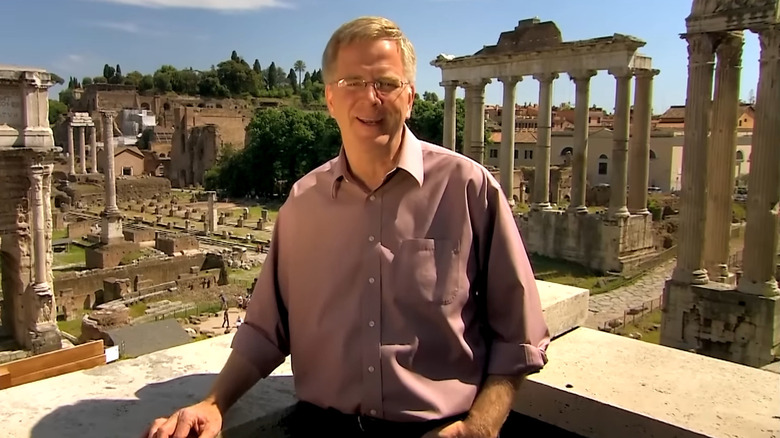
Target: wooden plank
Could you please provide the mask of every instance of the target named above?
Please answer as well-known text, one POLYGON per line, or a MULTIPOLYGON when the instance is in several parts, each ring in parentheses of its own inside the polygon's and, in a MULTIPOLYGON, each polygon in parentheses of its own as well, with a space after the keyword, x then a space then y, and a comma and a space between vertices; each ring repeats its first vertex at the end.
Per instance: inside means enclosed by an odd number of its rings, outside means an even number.
POLYGON ((6 363, 3 367, 8 370, 12 377, 33 373, 50 368, 103 354, 103 340, 98 340, 70 348, 63 349, 30 357, 23 359, 6 363))
POLYGON ((91 368, 105 364, 105 354, 100 355, 60 365, 42 370, 32 373, 21 375, 11 375, 11 386, 15 386, 57 376, 68 373, 91 368))
POLYGON ((11 386, 11 377, 9 372, 4 368, 0 368, 0 390, 3 389, 7 388, 11 386))

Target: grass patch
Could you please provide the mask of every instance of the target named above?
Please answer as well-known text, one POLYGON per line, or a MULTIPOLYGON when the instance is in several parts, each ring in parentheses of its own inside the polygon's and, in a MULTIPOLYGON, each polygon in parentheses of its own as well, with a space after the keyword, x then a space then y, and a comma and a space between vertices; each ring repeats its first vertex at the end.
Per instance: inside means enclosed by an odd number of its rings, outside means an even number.
POLYGON ((60 331, 66 332, 72 335, 77 338, 80 338, 82 330, 81 329, 81 325, 83 314, 79 314, 78 318, 70 320, 64 321, 58 321, 57 324, 60 331))
POLYGON ((660 309, 656 309, 649 313, 644 315, 633 323, 630 323, 616 331, 617 334, 624 336, 628 336, 633 333, 638 333, 642 335, 641 341, 656 344, 660 344, 660 330, 655 327, 661 324, 662 314, 660 309))
POLYGON ((79 245, 70 244, 67 251, 61 252, 55 252, 53 256, 53 266, 62 266, 74 264, 85 264, 85 249, 79 245))
POLYGON ((240 269, 232 268, 228 268, 228 277, 232 280, 237 280, 249 282, 251 283, 258 275, 262 268, 262 264, 249 270, 240 269))
POLYGON ((63 239, 68 237, 68 233, 67 228, 63 229, 56 229, 52 230, 52 240, 63 239))
POLYGON ((734 202, 732 204, 732 212, 733 218, 739 221, 746 221, 746 204, 742 203, 734 202))
POLYGON ((630 279, 618 276, 603 276, 592 270, 584 266, 575 263, 534 254, 530 254, 529 258, 537 280, 545 281, 587 289, 594 295, 607 292, 626 285, 636 281, 639 277, 630 279))
POLYGON ((144 256, 144 252, 140 250, 136 251, 133 251, 128 253, 124 255, 120 261, 119 266, 125 265, 129 265, 133 263, 135 261, 143 257, 144 256))
POLYGON ((129 307, 129 316, 134 319, 145 315, 145 312, 147 308, 147 304, 142 302, 138 302, 133 304, 129 307))

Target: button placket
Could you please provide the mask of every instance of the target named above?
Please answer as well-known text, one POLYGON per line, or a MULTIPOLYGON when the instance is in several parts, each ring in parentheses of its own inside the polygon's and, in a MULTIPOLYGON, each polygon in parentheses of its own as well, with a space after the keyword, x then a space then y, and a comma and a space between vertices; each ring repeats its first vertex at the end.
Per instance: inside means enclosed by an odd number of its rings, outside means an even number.
POLYGON ((361 337, 364 341, 363 360, 363 390, 362 411, 366 414, 373 416, 382 415, 382 401, 381 390, 382 386, 380 362, 381 333, 378 325, 381 312, 381 261, 382 257, 381 248, 381 197, 371 194, 367 199, 366 204, 368 225, 366 238, 367 252, 370 256, 367 265, 366 292, 364 296, 364 318, 363 333, 361 337))

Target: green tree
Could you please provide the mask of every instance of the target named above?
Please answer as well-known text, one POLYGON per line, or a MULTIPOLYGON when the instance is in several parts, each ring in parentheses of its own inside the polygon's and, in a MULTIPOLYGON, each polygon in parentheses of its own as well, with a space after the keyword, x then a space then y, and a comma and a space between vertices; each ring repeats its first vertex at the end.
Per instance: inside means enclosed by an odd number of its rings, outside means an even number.
POLYGON ((90 77, 86 77, 82 78, 82 85, 85 87, 92 84, 93 83, 93 79, 90 77))
POLYGON ((213 71, 208 71, 201 74, 198 86, 198 91, 200 95, 208 97, 214 97, 223 98, 230 95, 230 91, 222 84, 220 82, 217 72, 212 70, 213 71))
MULTIPOLYGON (((443 130, 444 102, 440 100, 432 101, 423 99, 416 95, 412 110, 412 114, 407 124, 412 132, 419 138, 432 143, 441 145, 443 142, 443 130)), ((456 99, 456 151, 463 153, 463 131, 465 119, 465 105, 463 99, 456 99)), ((485 136, 486 144, 489 144, 489 134, 486 130, 485 136)))
POLYGON ((237 62, 238 62, 240 58, 235 50, 233 50, 231 54, 230 60, 237 62))
POLYGON ((70 107, 73 103, 73 89, 71 88, 67 88, 62 90, 59 92, 59 101, 67 107, 70 107))
POLYGON ((109 80, 115 76, 116 70, 112 67, 107 64, 105 64, 103 70, 103 76, 106 80, 107 81, 111 81, 109 80))
POLYGON ((142 92, 154 89, 154 77, 151 75, 146 74, 148 75, 143 75, 139 83, 138 88, 139 91, 142 92))
POLYGON ((107 79, 103 76, 97 76, 93 78, 93 83, 96 84, 103 84, 107 83, 107 79))
POLYGON ((298 79, 294 69, 291 68, 287 76, 287 80, 294 93, 298 93, 299 85, 298 79))
POLYGON ((262 75, 262 68, 260 64, 258 59, 255 59, 253 66, 253 70, 254 72, 259 74, 262 75))
POLYGON ((423 100, 430 102, 435 103, 439 101, 439 99, 438 95, 434 92, 431 92, 427 91, 423 93, 423 100))
POLYGON ((138 71, 132 71, 124 77, 123 83, 126 85, 131 85, 136 87, 140 92, 140 86, 143 79, 144 75, 138 71))
POLYGON ((115 69, 114 72, 114 76, 108 79, 109 83, 116 84, 121 84, 124 82, 124 78, 122 74, 121 68, 119 64, 117 64, 115 69))
POLYGON ((67 114, 68 110, 68 106, 63 102, 49 99, 49 111, 48 118, 51 125, 55 124, 61 115, 67 114))
POLYGON ((228 89, 231 95, 238 96, 244 93, 251 93, 256 92, 257 84, 255 74, 248 64, 242 60, 238 61, 232 59, 221 62, 217 65, 216 73, 220 83, 228 89))
POLYGON ((298 75, 299 81, 298 85, 300 88, 301 84, 301 80, 303 76, 303 74, 306 70, 307 66, 303 60, 299 60, 295 61, 293 69, 297 72, 297 77, 298 75))
POLYGON ((266 83, 269 89, 275 88, 278 84, 279 79, 278 72, 277 68, 274 62, 271 62, 266 75, 266 83))
POLYGON ((179 94, 194 95, 198 93, 199 89, 199 73, 191 68, 180 70, 178 70, 171 73, 171 83, 173 91, 179 94))

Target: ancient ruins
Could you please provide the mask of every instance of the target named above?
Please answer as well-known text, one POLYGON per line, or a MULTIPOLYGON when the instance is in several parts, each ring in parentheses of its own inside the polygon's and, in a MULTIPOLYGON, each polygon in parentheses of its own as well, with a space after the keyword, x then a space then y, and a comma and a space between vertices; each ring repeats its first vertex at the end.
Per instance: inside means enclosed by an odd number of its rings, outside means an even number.
POLYGON ((49 73, 39 69, 0 66, 0 254, 2 265, 2 288, 3 292, 2 317, 3 325, 19 345, 35 354, 56 350, 61 347, 60 334, 55 321, 55 302, 52 289, 51 210, 51 193, 53 138, 48 121, 48 89, 54 84, 49 73))
POLYGON ((690 16, 686 20, 687 32, 681 36, 688 42, 688 78, 685 132, 686 144, 683 162, 683 182, 679 248, 676 268, 664 291, 664 310, 661 337, 662 344, 753 366, 763 366, 773 361, 780 353, 780 302, 778 254, 778 205, 780 198, 780 150, 776 144, 780 136, 780 19, 780 3, 776 0, 694 0, 690 16), (736 146, 736 122, 743 41, 746 30, 757 34, 760 42, 760 67, 755 106, 756 115, 752 148, 752 164, 748 182, 747 214, 742 275, 737 279, 727 271, 733 180, 724 176, 733 174, 736 146))
MULTIPOLYGON (((504 84, 504 108, 515 108, 517 83, 530 74, 539 83, 539 111, 535 169, 531 213, 517 219, 528 250, 535 253, 576 262, 600 271, 625 271, 654 254, 652 219, 646 207, 647 202, 652 80, 659 71, 652 68, 652 59, 637 52, 646 43, 634 37, 619 35, 576 41, 564 42, 556 23, 535 18, 520 21, 514 30, 501 33, 497 45, 485 47, 472 55, 455 57, 441 54, 430 64, 442 70, 442 85, 445 89, 444 146, 455 150, 455 90, 462 86, 466 92, 465 155, 484 164, 484 88, 495 77, 504 84), (609 209, 606 215, 588 213, 586 204, 588 151, 588 117, 590 80, 599 70, 605 70, 616 79, 615 117, 609 209), (576 115, 570 204, 566 211, 555 209, 550 204, 550 165, 552 85, 560 73, 566 73, 576 84, 576 115), (636 83, 633 124, 629 115, 632 78, 636 83), (627 193, 630 162, 631 192, 627 193), (629 162, 629 133, 632 144, 629 162)), ((515 132, 514 111, 503 111, 501 145, 499 154, 501 183, 509 200, 513 201, 515 132)))

